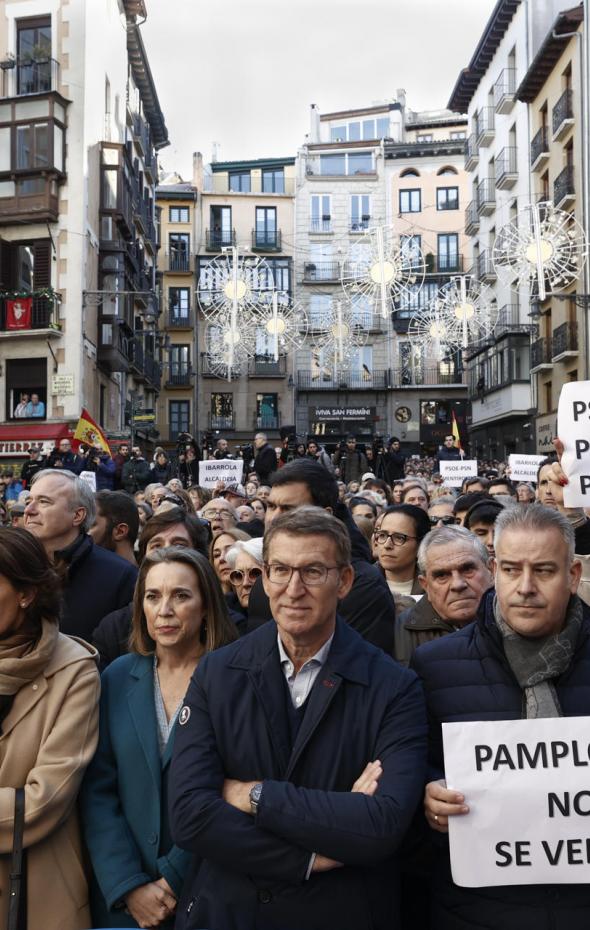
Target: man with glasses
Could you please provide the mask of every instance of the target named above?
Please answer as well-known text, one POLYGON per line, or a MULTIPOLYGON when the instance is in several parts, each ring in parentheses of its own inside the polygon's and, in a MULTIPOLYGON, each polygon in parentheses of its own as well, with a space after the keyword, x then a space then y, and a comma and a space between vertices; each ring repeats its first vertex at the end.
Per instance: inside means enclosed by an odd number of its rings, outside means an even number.
POLYGON ((237 514, 234 507, 227 501, 222 498, 215 498, 207 503, 201 512, 201 517, 205 520, 209 522, 213 537, 219 532, 236 526, 238 521, 237 514))
POLYGON ((407 666, 416 648, 425 643, 460 629, 475 619, 482 596, 492 584, 488 552, 480 540, 466 529, 458 526, 444 526, 434 529, 424 537, 418 550, 419 581, 426 593, 416 605, 401 613, 396 621, 394 655, 398 662, 407 666))
POLYGON ((169 785, 173 842, 194 853, 203 863, 185 894, 187 918, 177 926, 245 930, 255 927, 306 930, 320 926, 351 930, 369 926, 386 930, 399 925, 395 857, 422 791, 425 762, 425 721, 422 697, 413 674, 370 645, 337 616, 338 604, 350 590, 353 578, 350 541, 345 525, 321 508, 304 506, 271 522, 264 538, 264 581, 275 623, 268 623, 240 641, 203 657, 192 680, 179 719, 169 785))
POLYGON ((435 498, 431 503, 428 509, 428 516, 432 526, 455 525, 457 521, 454 514, 455 497, 447 496, 435 498))

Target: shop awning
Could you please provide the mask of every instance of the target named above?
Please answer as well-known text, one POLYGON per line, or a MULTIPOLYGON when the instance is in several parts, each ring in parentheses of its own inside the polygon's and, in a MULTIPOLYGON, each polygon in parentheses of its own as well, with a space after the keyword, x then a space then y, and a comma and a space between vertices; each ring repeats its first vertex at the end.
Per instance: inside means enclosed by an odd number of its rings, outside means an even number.
POLYGON ((40 448, 45 454, 52 449, 58 439, 64 438, 71 438, 72 434, 67 423, 15 423, 7 425, 0 425, 0 458, 26 456, 29 448, 33 446, 40 448))

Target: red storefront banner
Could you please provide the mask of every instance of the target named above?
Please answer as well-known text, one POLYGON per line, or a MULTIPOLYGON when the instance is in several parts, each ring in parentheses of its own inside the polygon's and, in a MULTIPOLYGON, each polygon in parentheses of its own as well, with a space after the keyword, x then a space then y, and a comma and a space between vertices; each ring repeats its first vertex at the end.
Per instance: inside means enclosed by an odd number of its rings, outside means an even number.
POLYGON ((6 301, 6 330, 25 330, 31 328, 32 314, 32 297, 26 298, 17 298, 6 301))

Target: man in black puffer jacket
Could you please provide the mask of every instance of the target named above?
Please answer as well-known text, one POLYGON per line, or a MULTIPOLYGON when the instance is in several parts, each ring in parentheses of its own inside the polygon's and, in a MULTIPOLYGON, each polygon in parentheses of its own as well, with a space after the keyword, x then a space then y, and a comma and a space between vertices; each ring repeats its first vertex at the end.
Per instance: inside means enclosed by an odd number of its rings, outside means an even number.
MULTIPOLYGON (((564 515, 542 506, 506 509, 497 519, 495 533, 495 589, 485 595, 476 621, 458 632, 422 646, 415 652, 412 664, 422 679, 430 715, 429 766, 434 776, 444 780, 442 722, 519 720, 525 718, 590 715, 590 611, 576 595, 582 569, 574 554, 574 531, 564 515)), ((427 784, 425 802, 426 822, 440 836, 433 882, 432 929, 444 930, 588 930, 589 904, 587 884, 540 885, 536 884, 477 888, 459 887, 452 881, 446 837, 449 815, 470 815, 463 808, 460 794, 436 780, 427 784)))

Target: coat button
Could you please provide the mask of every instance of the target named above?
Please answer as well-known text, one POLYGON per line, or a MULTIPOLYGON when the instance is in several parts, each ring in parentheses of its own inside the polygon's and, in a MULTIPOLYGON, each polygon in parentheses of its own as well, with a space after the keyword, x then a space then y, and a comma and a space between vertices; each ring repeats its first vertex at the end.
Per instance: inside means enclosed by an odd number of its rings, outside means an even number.
POLYGON ((155 845, 158 841, 158 835, 155 833, 151 833, 148 838, 148 843, 151 845, 155 845))
POLYGON ((272 896, 271 892, 266 889, 261 889, 258 893, 258 898, 261 903, 266 904, 271 902, 272 896))
POLYGON ((32 686, 32 690, 36 691, 37 689, 38 691, 38 686, 39 685, 35 684, 32 686))

